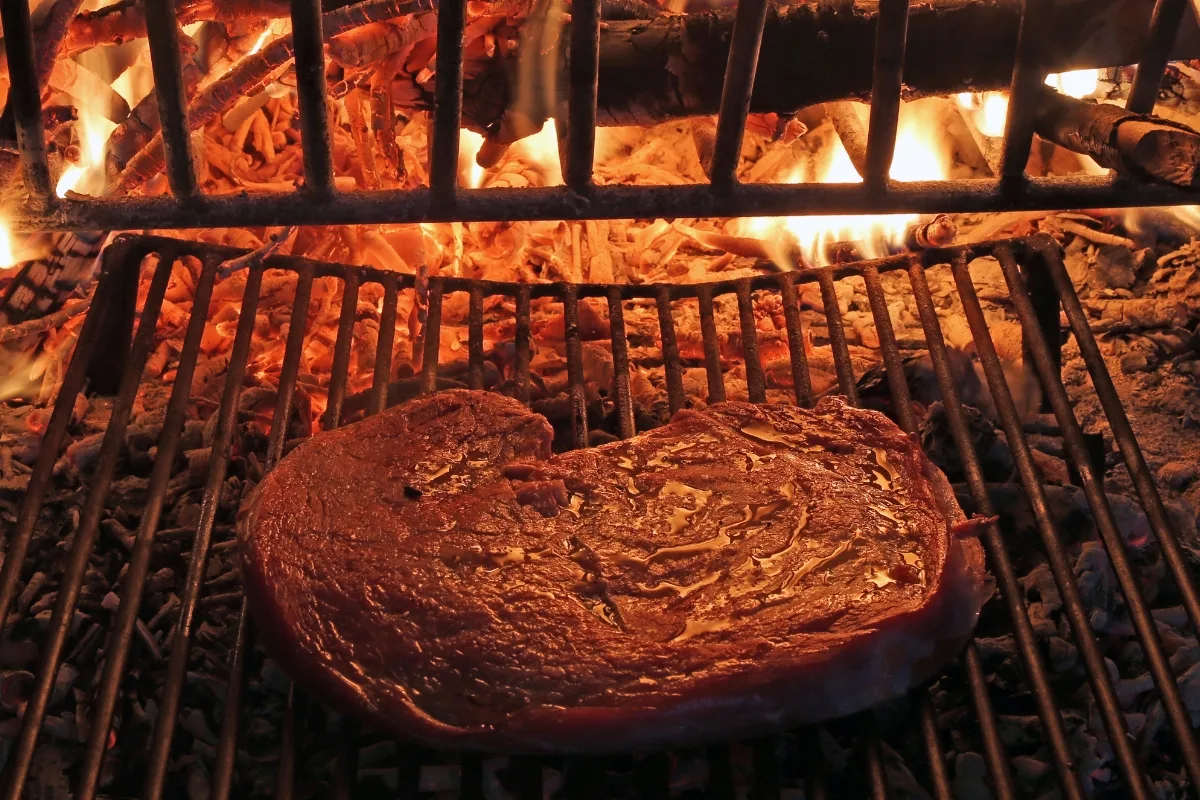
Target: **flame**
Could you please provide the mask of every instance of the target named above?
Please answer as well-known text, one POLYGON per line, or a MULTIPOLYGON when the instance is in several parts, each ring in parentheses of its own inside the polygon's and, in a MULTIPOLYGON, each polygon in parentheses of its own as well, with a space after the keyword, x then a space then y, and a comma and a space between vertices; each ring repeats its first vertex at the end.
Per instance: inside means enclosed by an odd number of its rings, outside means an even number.
POLYGON ((153 88, 153 71, 148 65, 140 64, 134 64, 121 73, 112 84, 113 90, 125 100, 132 108, 149 95, 153 88))
POLYGON ((7 220, 0 218, 0 272, 12 267, 18 263, 14 249, 12 238, 7 220))
POLYGON ((514 144, 512 150, 540 168, 545 179, 545 185, 562 185, 563 179, 559 159, 557 131, 554 120, 549 118, 539 132, 526 137, 514 144))
POLYGON ((482 135, 470 130, 464 129, 460 131, 459 160, 460 182, 469 188, 478 188, 482 185, 484 170, 476 161, 479 152, 485 140, 482 135))
POLYGON ((81 140, 81 151, 79 163, 64 169, 56 186, 57 197, 64 197, 71 191, 91 194, 102 190, 104 182, 104 165, 108 138, 117 125, 99 115, 82 111, 77 125, 81 140))
POLYGON ((272 34, 273 30, 273 26, 269 25, 260 35, 252 47, 248 52, 247 55, 253 55, 259 52, 265 44, 268 39, 272 34))
MULTIPOLYGON (((970 112, 970 118, 981 134, 995 138, 1003 136, 1008 112, 1008 94, 1003 92, 960 93, 955 96, 960 106, 970 112)), ((1099 86, 1100 71, 1093 69, 1050 74, 1045 77, 1045 84, 1065 95, 1078 99, 1094 94, 1099 86)))
MULTIPOLYGON (((793 238, 805 259, 813 265, 827 265, 826 247, 834 242, 854 242, 862 256, 869 258, 884 255, 902 242, 910 226, 920 218, 914 214, 889 215, 849 215, 788 217, 783 219, 753 218, 746 221, 747 234, 776 244, 782 238, 793 238)), ((943 179, 948 175, 948 155, 940 148, 932 126, 922 121, 917 113, 902 113, 890 175, 891 179, 904 182, 943 179)), ((816 183, 858 183, 862 181, 840 139, 834 135, 827 150, 832 156, 823 169, 815 173, 816 183)), ((808 164, 800 164, 784 181, 790 183, 807 182, 813 180, 814 172, 808 164)), ((782 252, 785 246, 776 246, 780 253, 773 260, 786 270, 794 267, 792 259, 782 252)))
POLYGON ((1096 92, 1099 86, 1099 78, 1100 70, 1080 70, 1048 75, 1045 80, 1046 84, 1056 89, 1061 93, 1077 99, 1092 95, 1096 92))

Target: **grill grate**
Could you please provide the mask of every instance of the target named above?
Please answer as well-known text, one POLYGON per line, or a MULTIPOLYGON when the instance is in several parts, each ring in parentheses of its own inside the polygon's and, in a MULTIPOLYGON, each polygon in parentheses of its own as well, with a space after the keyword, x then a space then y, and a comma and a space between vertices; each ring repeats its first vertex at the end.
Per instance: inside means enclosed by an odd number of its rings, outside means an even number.
MULTIPOLYGON (((568 85, 565 187, 514 190, 462 189, 457 186, 459 131, 462 119, 464 0, 372 0, 322 14, 320 0, 291 0, 305 183, 297 192, 207 196, 197 186, 179 58, 177 21, 172 0, 150 3, 146 16, 169 184, 170 197, 56 198, 48 166, 28 0, 4 0, 0 5, 13 83, 11 101, 28 199, 12 216, 21 230, 108 230, 436 221, 481 221, 918 212, 929 213, 1065 208, 1128 207, 1192 203, 1189 192, 1111 175, 1030 178, 1023 173, 1033 140, 1038 91, 1046 70, 1050 45, 1040 29, 1053 4, 1044 0, 1026 0, 1020 22, 1001 172, 996 179, 930 181, 896 184, 886 177, 895 146, 910 5, 908 0, 882 0, 878 10, 864 182, 860 184, 741 184, 735 176, 768 9, 768 0, 739 1, 720 103, 711 184, 682 186, 595 186, 592 173, 597 113, 601 0, 573 0, 568 85), (322 30, 322 20, 344 32, 360 7, 387 8, 396 15, 438 10, 430 187, 341 193, 334 188, 322 30)), ((1188 4, 1182 0, 1158 0, 1148 24, 1128 110, 1149 113, 1188 4)))
MULTIPOLYGON (((949 262, 1024 490, 1028 498, 1129 797, 1152 796, 1080 595, 968 271, 969 259, 989 253, 999 260, 1034 364, 1103 539, 1193 785, 1200 785, 1200 750, 1147 606, 1064 388, 1057 368, 1058 306, 1061 302, 1194 630, 1200 630, 1200 606, 1176 538, 1053 240, 1038 237, 725 282, 689 285, 529 285, 431 277, 421 391, 436 388, 443 297, 462 292, 469 294, 467 382, 471 388, 484 388, 483 306, 493 294, 516 298, 514 394, 529 403, 530 300, 549 297, 563 304, 573 447, 585 445, 588 429, 578 311, 580 298, 608 299, 618 425, 623 438, 634 431, 623 301, 642 297, 657 304, 671 412, 685 406, 680 357, 671 315, 672 302, 697 298, 711 399, 725 398, 712 299, 729 293, 737 297, 749 395, 754 403, 767 400, 751 304, 751 291, 778 292, 784 309, 797 404, 812 404, 796 287, 815 281, 821 289, 841 393, 857 403, 853 370, 836 298, 836 281, 856 275, 864 279, 898 422, 908 432, 917 429, 880 273, 901 270, 908 275, 971 496, 982 514, 994 513, 955 384, 924 269, 949 262), (1048 318, 1026 285, 1051 285, 1051 339, 1038 321, 1048 318)), ((236 250, 162 238, 123 236, 107 249, 96 300, 63 383, 0 575, 0 610, 10 610, 23 577, 24 560, 68 426, 75 397, 89 376, 119 363, 121 375, 109 426, 62 576, 53 615, 42 645, 42 662, 8 769, 6 797, 20 797, 28 773, 129 417, 154 336, 173 261, 188 254, 203 264, 123 592, 107 645, 75 797, 93 798, 151 560, 151 550, 176 456, 218 266, 236 250), (129 322, 118 319, 136 286, 140 264, 152 253, 160 256, 136 332, 129 342, 129 322), (97 347, 103 330, 125 331, 124 348, 97 347)), ((345 283, 323 429, 339 425, 345 403, 356 300, 361 283, 381 283, 385 291, 368 414, 386 408, 399 290, 413 288, 413 276, 276 256, 248 273, 217 422, 200 517, 196 527, 176 635, 167 662, 157 724, 146 756, 144 797, 162 798, 180 697, 220 496, 235 443, 236 414, 255 327, 255 315, 265 268, 291 270, 298 278, 273 420, 267 450, 266 470, 284 453, 314 278, 331 276, 345 283)), ((982 538, 1005 605, 1055 769, 1066 797, 1083 797, 1062 719, 1023 599, 1020 583, 998 526, 991 523, 982 538)), ((232 787, 247 659, 255 638, 243 602, 230 671, 212 781, 214 797, 227 798, 232 787)), ((988 690, 979 650, 971 643, 962 658, 996 796, 1017 796, 988 690)), ((952 797, 935 714, 926 688, 913 695, 936 798, 952 797)), ((304 698, 292 688, 281 735, 277 797, 292 797, 304 698)), ((871 711, 857 721, 871 797, 887 797, 888 788, 871 711)), ((336 796, 351 797, 359 739, 357 726, 348 721, 341 732, 336 796)), ((766 740, 754 743, 754 780, 759 797, 779 796, 775 748, 766 740)), ((665 796, 671 772, 665 753, 639 765, 638 782, 648 796, 665 796)), ((709 750, 713 796, 733 796, 728 748, 709 750)), ((415 795, 421 756, 414 748, 401 749, 401 796, 415 795)), ((480 796, 481 760, 473 756, 462 759, 463 797, 480 796)), ((820 758, 809 759, 809 796, 825 797, 820 758)), ((541 796, 539 762, 525 759, 531 796, 541 796)), ((808 755, 819 753, 814 730, 800 736, 808 755)), ((599 774, 599 762, 588 764, 581 775, 599 774)))

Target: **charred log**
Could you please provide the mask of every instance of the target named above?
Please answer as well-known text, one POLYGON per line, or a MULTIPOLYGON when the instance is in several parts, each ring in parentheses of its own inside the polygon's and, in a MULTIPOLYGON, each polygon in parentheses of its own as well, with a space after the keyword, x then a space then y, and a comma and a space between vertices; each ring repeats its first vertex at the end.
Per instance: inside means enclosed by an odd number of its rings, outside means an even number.
MULTIPOLYGON (((598 123, 602 125, 651 125, 671 119, 715 114, 718 110, 735 14, 732 8, 703 13, 659 16, 651 20, 607 21, 601 30, 598 123)), ((872 84, 874 43, 879 11, 876 2, 861 0, 852 4, 809 4, 769 9, 750 111, 788 115, 802 108, 829 101, 868 98, 872 84)), ((1022 4, 1019 0, 956 0, 912 6, 903 76, 909 97, 1006 88, 1011 80, 1022 4)), ((1053 71, 1136 62, 1140 56, 1151 7, 1136 3, 1113 4, 1102 0, 1062 0, 1044 22, 1048 39, 1056 44, 1046 67, 1053 71)), ((516 59, 470 77, 464 89, 464 121, 502 141, 554 115, 554 109, 539 108, 541 92, 518 93, 516 59)), ((1200 56, 1200 35, 1190 19, 1180 32, 1174 57, 1200 56)), ((541 74, 565 76, 568 72, 551 63, 541 74)))
POLYGON ((1067 149, 1090 156, 1099 164, 1145 180, 1192 189, 1200 188, 1200 133, 1181 124, 1157 117, 1129 112, 1118 106, 1083 102, 1046 88, 1039 102, 1036 129, 1038 135, 1067 149))

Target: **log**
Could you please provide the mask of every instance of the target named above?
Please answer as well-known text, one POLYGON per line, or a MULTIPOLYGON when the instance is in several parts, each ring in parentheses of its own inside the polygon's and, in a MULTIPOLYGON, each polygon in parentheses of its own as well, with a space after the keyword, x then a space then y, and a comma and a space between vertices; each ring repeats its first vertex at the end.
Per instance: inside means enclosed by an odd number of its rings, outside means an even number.
MULTIPOLYGON (((143 0, 120 0, 120 2, 77 16, 71 24, 64 47, 66 54, 75 54, 97 46, 118 43, 146 36, 146 24, 142 8, 143 0)), ((285 0, 182 0, 175 6, 181 25, 202 21, 230 23, 258 19, 284 18, 290 16, 289 3, 285 0)))
MULTIPOLYGON (((602 125, 649 125, 673 119, 717 113, 736 10, 731 8, 702 13, 659 16, 651 20, 614 20, 603 23, 601 33, 598 122, 602 125)), ((879 6, 871 0, 840 3, 823 3, 769 8, 750 111, 788 115, 806 107, 834 100, 868 100, 873 78, 873 53, 879 6)), ((1006 88, 1011 81, 1022 0, 942 0, 935 4, 914 4, 911 10, 903 77, 909 97, 1006 88)), ((1044 21, 1046 40, 1055 43, 1046 63, 1048 72, 1136 63, 1141 54, 1153 4, 1135 0, 1061 0, 1044 21)), ((525 106, 520 106, 515 58, 468 78, 464 91, 464 121, 472 128, 502 140, 542 124, 555 110, 538 107, 543 92, 526 92, 525 106)), ((1181 27, 1172 58, 1200 57, 1200 31, 1190 16, 1181 27)), ((561 64, 545 64, 539 73, 564 80, 568 72, 561 64)), ((566 85, 561 85, 558 96, 566 97, 566 85)), ((564 54, 570 37, 563 32, 564 54)))
MULTIPOLYGON (((601 33, 598 123, 602 125, 651 125, 668 119, 714 115, 718 108, 735 12, 730 8, 710 12, 604 22, 601 33)), ((879 9, 873 0, 859 0, 855 4, 771 7, 767 19, 750 112, 786 116, 816 103, 869 97, 873 73, 872 54, 879 9)), ((935 5, 913 6, 903 75, 910 96, 1002 89, 1010 82, 1022 5, 1021 0, 946 0, 935 5)), ((1061 70, 1128 63, 1139 57, 1144 37, 1129 32, 1146 30, 1150 7, 1136 0, 1061 0, 1044 23, 1056 49, 1047 59, 1049 69, 1061 70)), ((473 64, 464 87, 463 122, 471 129, 484 133, 493 148, 513 142, 554 116, 553 92, 517 91, 521 70, 514 55, 473 64)), ((193 97, 188 114, 193 127, 206 124, 246 91, 255 89, 291 57, 290 36, 283 36, 193 97)), ((326 15, 326 34, 331 40, 359 26, 430 10, 431 3, 370 0, 326 15)), ((128 164, 120 183, 127 192, 161 169, 161 141, 155 138, 128 164)), ((1200 31, 1189 17, 1177 40, 1175 55, 1200 55, 1200 31)), ((570 70, 551 60, 531 72, 562 81, 570 70)), ((433 96, 419 92, 403 97, 409 108, 431 108, 433 96)), ((570 36, 563 29, 559 46, 547 58, 564 58, 570 36)), ((524 6, 522 0, 508 0, 497 7, 524 6)), ((556 97, 566 97, 566 85, 560 85, 556 97)))
POLYGON ((825 103, 825 111, 849 158, 859 176, 865 178, 866 170, 867 130, 858 114, 855 103, 844 101, 825 103))
POLYGON ((1040 137, 1073 151, 1090 156, 1099 164, 1146 181, 1168 184, 1190 189, 1200 188, 1200 133, 1181 124, 1157 117, 1132 113, 1116 105, 1088 103, 1065 96, 1047 87, 1039 101, 1035 130, 1040 137))

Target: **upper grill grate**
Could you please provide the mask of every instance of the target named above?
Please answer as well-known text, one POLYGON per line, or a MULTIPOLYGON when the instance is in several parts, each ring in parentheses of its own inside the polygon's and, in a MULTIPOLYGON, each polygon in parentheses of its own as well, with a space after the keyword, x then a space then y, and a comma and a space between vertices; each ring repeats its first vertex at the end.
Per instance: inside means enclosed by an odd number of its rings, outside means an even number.
MULTIPOLYGON (((320 0, 293 0, 291 7, 304 162, 305 186, 289 193, 207 196, 197 184, 179 54, 177 21, 172 0, 147 4, 146 18, 171 197, 56 198, 48 164, 28 0, 6 0, 0 4, 12 82, 11 103, 28 199, 12 216, 19 230, 113 230, 436 221, 707 217, 908 212, 935 213, 1064 208, 1126 207, 1194 203, 1189 192, 1114 175, 1030 178, 1024 172, 1033 139, 1038 99, 1050 54, 1041 29, 1053 5, 1042 0, 1027 0, 1021 17, 1010 90, 1011 100, 998 178, 894 183, 886 177, 895 147, 909 19, 909 0, 883 0, 879 4, 871 86, 871 116, 866 138, 866 173, 863 184, 742 184, 735 177, 770 0, 743 0, 738 4, 719 107, 710 185, 596 186, 593 181, 601 32, 601 0, 572 0, 568 83, 566 187, 513 189, 462 189, 457 186, 460 127, 463 115, 463 40, 466 0, 372 0, 322 13, 320 0), (437 10, 437 55, 429 188, 341 192, 334 188, 323 37, 348 30, 361 15, 382 11, 390 17, 437 10)), ((1149 114, 1188 5, 1184 0, 1158 0, 1150 21, 1127 110, 1149 114)))

